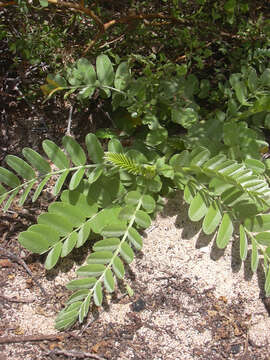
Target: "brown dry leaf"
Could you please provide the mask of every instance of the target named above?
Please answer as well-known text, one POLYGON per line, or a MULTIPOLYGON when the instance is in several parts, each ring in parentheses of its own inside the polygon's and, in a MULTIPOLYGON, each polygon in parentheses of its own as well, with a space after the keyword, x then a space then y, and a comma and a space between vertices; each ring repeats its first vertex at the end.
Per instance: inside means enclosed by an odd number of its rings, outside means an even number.
POLYGON ((97 353, 99 349, 101 346, 105 346, 106 345, 106 341, 102 341, 98 343, 93 346, 92 349, 93 352, 97 353))
POLYGON ((3 267, 12 267, 13 265, 13 263, 8 259, 1 259, 0 262, 0 268, 3 267))
POLYGON ((23 335, 24 334, 24 330, 20 327, 19 327, 15 329, 14 334, 19 335, 23 335))

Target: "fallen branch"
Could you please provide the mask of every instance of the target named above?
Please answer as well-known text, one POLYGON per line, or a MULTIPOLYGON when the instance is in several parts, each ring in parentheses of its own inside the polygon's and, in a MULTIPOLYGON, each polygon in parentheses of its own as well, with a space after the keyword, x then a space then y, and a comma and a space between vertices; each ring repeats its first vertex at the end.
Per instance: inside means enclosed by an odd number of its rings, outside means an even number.
POLYGON ((0 302, 1 300, 2 299, 9 302, 20 303, 30 303, 34 302, 34 300, 26 299, 22 299, 10 298, 3 295, 0 295, 0 302))
POLYGON ((19 336, 13 336, 9 337, 9 336, 4 337, 0 337, 0 344, 16 343, 25 342, 29 342, 42 341, 46 340, 48 341, 63 340, 65 336, 63 335, 70 336, 70 334, 50 334, 48 335, 39 335, 19 336))
POLYGON ((87 358, 99 360, 107 360, 104 358, 99 356, 92 353, 85 352, 71 351, 61 350, 55 349, 53 350, 48 352, 46 355, 63 355, 72 358, 76 358, 83 359, 87 358))

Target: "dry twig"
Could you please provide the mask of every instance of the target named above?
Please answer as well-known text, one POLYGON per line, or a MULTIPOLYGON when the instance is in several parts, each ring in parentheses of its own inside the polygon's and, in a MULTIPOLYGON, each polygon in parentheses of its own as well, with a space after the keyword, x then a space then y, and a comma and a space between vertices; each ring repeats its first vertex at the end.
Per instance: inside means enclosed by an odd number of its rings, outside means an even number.
POLYGON ((73 358, 85 359, 86 358, 100 360, 104 360, 106 359, 95 354, 86 352, 73 351, 61 350, 55 349, 53 350, 48 352, 46 355, 62 355, 73 358))

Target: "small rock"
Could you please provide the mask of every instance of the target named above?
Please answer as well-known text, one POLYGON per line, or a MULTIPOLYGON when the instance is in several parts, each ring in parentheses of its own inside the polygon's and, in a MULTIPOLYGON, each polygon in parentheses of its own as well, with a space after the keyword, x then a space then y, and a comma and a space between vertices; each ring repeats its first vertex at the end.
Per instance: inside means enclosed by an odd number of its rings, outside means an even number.
POLYGON ((262 319, 262 320, 255 324, 251 326, 251 327, 248 334, 249 341, 252 346, 259 347, 264 347, 268 345, 269 344, 270 334, 270 319, 262 319))

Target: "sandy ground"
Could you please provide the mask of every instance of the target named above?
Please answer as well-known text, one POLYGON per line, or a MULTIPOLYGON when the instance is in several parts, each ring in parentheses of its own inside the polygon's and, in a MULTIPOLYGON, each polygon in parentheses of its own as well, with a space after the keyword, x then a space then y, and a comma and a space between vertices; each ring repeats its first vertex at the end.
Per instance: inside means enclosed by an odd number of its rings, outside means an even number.
MULTIPOLYGON (((65 259, 59 267, 47 274, 37 258, 29 266, 46 291, 48 296, 43 295, 38 288, 20 266, 13 264, 0 268, 1 289, 0 306, 0 360, 8 359, 15 360, 92 358, 63 355, 65 351, 81 351, 81 356, 87 352, 105 359, 116 359, 127 360, 136 359, 159 360, 224 359, 270 359, 270 319, 267 310, 267 299, 263 299, 263 287, 264 275, 260 266, 257 274, 252 275, 249 269, 249 262, 242 264, 240 260, 237 239, 224 251, 216 249, 213 240, 200 232, 200 224, 190 222, 187 216, 187 208, 180 195, 168 202, 163 212, 145 233, 143 249, 127 270, 127 281, 134 291, 134 296, 130 297, 120 291, 113 297, 107 297, 107 304, 104 309, 95 310, 88 318, 88 326, 76 326, 71 338, 56 339, 52 342, 47 341, 1 344, 1 337, 22 336, 42 334, 58 334, 53 325, 55 317, 68 295, 64 287, 65 283, 73 278, 76 264, 65 259), (14 303, 6 299, 28 300, 30 303, 14 303)), ((24 250, 20 249, 19 255, 28 259, 24 250)))

